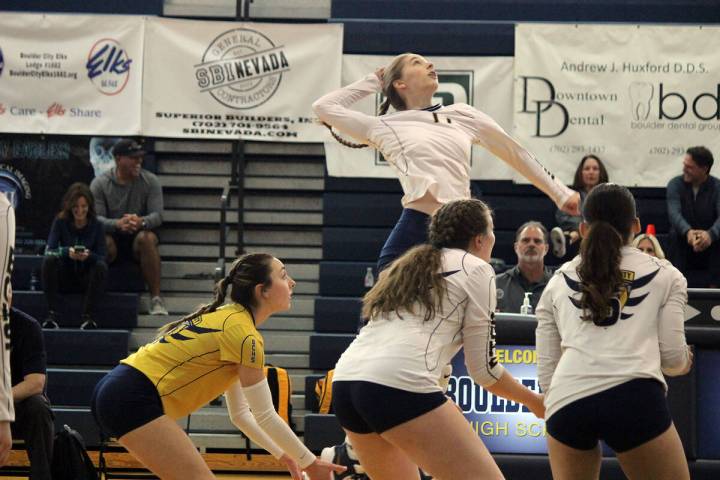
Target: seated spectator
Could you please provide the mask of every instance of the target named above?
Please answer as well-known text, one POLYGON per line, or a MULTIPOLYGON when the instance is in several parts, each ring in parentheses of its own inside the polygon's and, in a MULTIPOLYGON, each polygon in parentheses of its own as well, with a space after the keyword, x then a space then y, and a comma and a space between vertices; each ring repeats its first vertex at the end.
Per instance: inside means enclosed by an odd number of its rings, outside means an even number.
POLYGON ((539 221, 528 221, 517 230, 515 239, 514 248, 518 261, 517 265, 496 277, 497 299, 497 308, 499 312, 519 313, 526 293, 531 293, 530 302, 534 311, 545 287, 553 274, 551 270, 544 265, 544 259, 549 249, 547 240, 548 234, 547 230, 539 221))
POLYGON ((59 294, 73 292, 84 293, 82 329, 98 327, 95 321, 95 308, 104 291, 107 274, 107 266, 105 262, 106 247, 102 225, 97 221, 93 195, 84 183, 74 183, 69 188, 62 201, 62 209, 53 222, 47 243, 46 254, 42 267, 43 286, 49 309, 49 316, 43 324, 43 328, 58 328, 57 317, 62 300, 59 294))
MULTIPOLYGON (((582 221, 582 215, 574 216, 560 210, 556 210, 556 220, 559 226, 552 229, 551 237, 553 252, 557 258, 563 258, 568 252, 572 258, 578 253, 580 236, 579 231, 579 226, 582 221)), ((609 182, 607 170, 602 161, 596 155, 586 155, 581 160, 576 170, 572 188, 580 193, 580 209, 582 213, 582 206, 587 195, 596 185, 609 182)))
POLYGON ((709 173, 714 161, 712 153, 704 146, 690 147, 684 156, 682 174, 670 180, 667 187, 667 203, 669 218, 671 224, 669 258, 672 262, 687 278, 689 287, 716 288, 720 285, 720 225, 720 180, 709 173))
POLYGON ((142 273, 151 295, 151 314, 164 315, 169 314, 160 295, 161 261, 158 246, 158 236, 152 231, 162 224, 163 203, 162 190, 156 175, 141 168, 145 152, 136 141, 128 139, 122 139, 113 148, 115 166, 94 179, 91 184, 91 189, 96 201, 98 216, 105 229, 109 264, 117 260, 135 260, 139 262, 142 273))
POLYGON ((633 241, 632 245, 647 254, 655 257, 661 259, 665 259, 665 255, 663 250, 657 238, 653 235, 643 234, 639 234, 633 241))
POLYGON ((45 394, 46 380, 46 355, 42 331, 37 321, 28 315, 12 307, 10 313, 10 327, 12 332, 10 357, 12 393, 15 411, 15 421, 12 426, 13 437, 24 440, 30 463, 30 480, 50 480, 54 432, 53 415, 49 401, 45 394))

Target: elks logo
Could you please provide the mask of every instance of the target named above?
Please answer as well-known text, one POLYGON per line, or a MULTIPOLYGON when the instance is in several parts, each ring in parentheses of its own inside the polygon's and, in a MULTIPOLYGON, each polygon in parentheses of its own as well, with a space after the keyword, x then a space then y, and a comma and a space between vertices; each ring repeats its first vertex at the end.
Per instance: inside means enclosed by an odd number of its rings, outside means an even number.
POLYGON ((171 338, 178 341, 186 341, 191 340, 202 334, 220 332, 221 330, 203 327, 198 325, 202 318, 198 317, 188 322, 185 322, 171 331, 160 339, 158 343, 170 343, 167 338, 171 338), (192 333, 196 336, 187 336, 186 333, 192 333))
POLYGON ((88 77, 99 91, 103 94, 111 96, 118 94, 124 89, 129 80, 132 61, 122 46, 117 40, 109 38, 104 38, 97 41, 90 49, 86 66, 88 77))
MULTIPOLYGON (((638 289, 647 285, 659 272, 659 268, 653 272, 635 280, 635 272, 623 270, 621 272, 624 283, 616 297, 610 299, 611 309, 605 319, 594 321, 595 325, 605 327, 613 325, 619 320, 625 320, 632 317, 634 313, 623 313, 624 307, 634 307, 639 305, 649 294, 649 292, 635 297, 631 296, 634 289, 638 289)), ((577 293, 581 293, 581 282, 571 279, 563 271, 563 276, 568 287, 577 293)), ((580 300, 569 295, 569 299, 576 308, 583 310, 582 305, 580 300)))
POLYGON ((207 92, 220 103, 230 108, 241 110, 257 107, 270 99, 276 92, 281 82, 283 73, 291 69, 283 46, 277 46, 265 35, 257 31, 244 28, 239 28, 224 32, 211 41, 199 64, 194 66, 197 85, 201 92, 207 92))
POLYGON ((54 116, 64 116, 66 111, 64 107, 60 104, 56 102, 51 104, 48 108, 46 112, 47 113, 47 117, 50 118, 54 116))

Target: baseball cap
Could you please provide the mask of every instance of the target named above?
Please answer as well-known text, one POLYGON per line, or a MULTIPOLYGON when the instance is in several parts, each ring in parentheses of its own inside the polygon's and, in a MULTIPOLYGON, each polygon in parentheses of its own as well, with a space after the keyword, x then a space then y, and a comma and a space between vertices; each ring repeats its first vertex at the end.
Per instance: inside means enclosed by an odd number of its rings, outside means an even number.
POLYGON ((135 140, 129 139, 122 139, 115 144, 112 150, 112 154, 115 156, 122 156, 137 157, 144 156, 146 152, 142 148, 135 140))

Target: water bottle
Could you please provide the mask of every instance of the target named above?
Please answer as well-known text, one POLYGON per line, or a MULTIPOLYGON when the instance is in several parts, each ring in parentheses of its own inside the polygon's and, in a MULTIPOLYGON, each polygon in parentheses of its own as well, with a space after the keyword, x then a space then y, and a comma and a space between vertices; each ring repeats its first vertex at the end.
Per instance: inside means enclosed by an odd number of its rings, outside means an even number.
POLYGON ((366 272, 364 279, 364 286, 367 288, 371 288, 374 286, 375 280, 372 269, 372 267, 367 267, 366 272))
POLYGON ((532 315, 533 313, 533 308, 530 302, 530 297, 532 294, 532 292, 525 292, 525 296, 523 302, 520 309, 520 313, 524 315, 532 315))

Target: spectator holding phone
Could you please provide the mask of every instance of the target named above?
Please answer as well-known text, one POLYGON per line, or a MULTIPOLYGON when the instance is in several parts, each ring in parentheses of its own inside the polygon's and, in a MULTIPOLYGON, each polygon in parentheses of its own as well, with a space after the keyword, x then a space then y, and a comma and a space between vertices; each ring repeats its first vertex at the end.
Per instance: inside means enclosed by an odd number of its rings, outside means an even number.
POLYGON ((74 183, 69 188, 62 201, 62 209, 53 222, 47 244, 46 254, 42 269, 43 286, 49 309, 49 315, 43 324, 43 328, 58 328, 57 314, 60 310, 60 292, 69 293, 80 292, 84 293, 82 329, 98 328, 94 318, 94 309, 100 297, 104 292, 107 273, 107 264, 105 263, 106 249, 103 227, 96 215, 94 198, 88 186, 82 183, 74 183))

